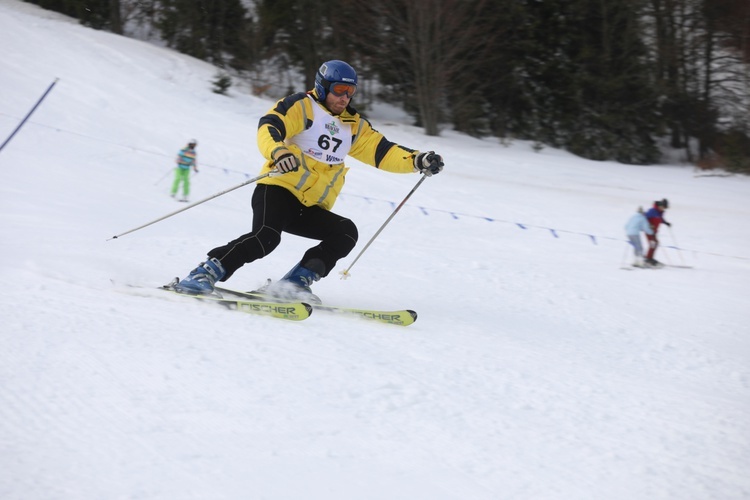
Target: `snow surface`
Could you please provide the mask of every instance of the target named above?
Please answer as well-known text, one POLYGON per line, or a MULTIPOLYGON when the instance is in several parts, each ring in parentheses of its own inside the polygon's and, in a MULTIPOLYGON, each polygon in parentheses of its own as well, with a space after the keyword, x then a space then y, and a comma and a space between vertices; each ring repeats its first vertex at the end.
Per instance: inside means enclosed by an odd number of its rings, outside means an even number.
MULTIPOLYGON (((417 309, 420 319, 407 329, 318 313, 299 323, 235 313, 153 290, 177 275, 184 276, 211 248, 249 230, 251 185, 116 240, 107 239, 183 207, 168 196, 174 156, 189 138, 197 137, 201 172, 194 177, 193 202, 255 177, 262 160, 255 143, 257 120, 273 102, 245 95, 218 96, 210 91, 215 67, 153 45, 85 28, 64 17, 14 0, 0 0, 0 140, 8 136, 56 77, 59 81, 25 126, 0 153, 0 271, 5 287, 0 305, 0 499, 731 499, 750 498, 750 308, 750 178, 700 175, 687 166, 634 166, 587 161, 553 149, 534 152, 529 143, 471 139, 448 130, 435 139, 381 111, 372 115, 374 125, 396 142, 445 155, 445 172, 426 181, 342 281, 338 276, 416 183, 419 176, 387 174, 352 161, 347 186, 335 209, 358 223, 361 243, 315 291, 331 304, 417 309), (656 257, 686 268, 623 271, 619 267, 630 259, 622 227, 634 210, 666 196, 673 229, 656 257)), ((287 271, 312 242, 287 235, 275 253, 240 270, 227 285, 248 290, 287 271)))

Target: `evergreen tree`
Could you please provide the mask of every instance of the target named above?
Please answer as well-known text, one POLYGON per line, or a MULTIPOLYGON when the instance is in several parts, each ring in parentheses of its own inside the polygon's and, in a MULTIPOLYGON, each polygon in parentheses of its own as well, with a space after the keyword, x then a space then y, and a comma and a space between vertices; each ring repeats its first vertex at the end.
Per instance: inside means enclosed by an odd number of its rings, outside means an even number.
POLYGON ((566 149, 586 158, 601 160, 611 159, 629 163, 650 163, 659 158, 652 136, 658 119, 655 110, 656 96, 643 61, 645 49, 639 38, 639 27, 633 1, 617 0, 602 2, 595 0, 555 0, 542 2, 525 2, 517 36, 524 40, 516 50, 506 50, 512 57, 512 81, 510 86, 518 96, 508 115, 510 134, 566 149))
POLYGON ((252 31, 252 25, 246 9, 239 0, 160 0, 157 5, 155 24, 168 44, 181 52, 212 63, 220 67, 232 67, 243 70, 248 65, 246 60, 248 51, 248 31, 252 31))
POLYGON ((84 25, 96 29, 105 29, 122 35, 122 24, 120 14, 120 0, 24 0, 40 6, 45 9, 52 10, 77 19, 84 25))
POLYGON ((286 70, 290 66, 298 67, 304 80, 305 90, 313 87, 315 75, 319 67, 324 61, 334 59, 345 59, 345 50, 341 47, 329 43, 331 32, 326 16, 327 9, 321 9, 319 3, 312 0, 260 0, 258 4, 258 14, 266 56, 274 59, 286 65, 279 70, 286 70))

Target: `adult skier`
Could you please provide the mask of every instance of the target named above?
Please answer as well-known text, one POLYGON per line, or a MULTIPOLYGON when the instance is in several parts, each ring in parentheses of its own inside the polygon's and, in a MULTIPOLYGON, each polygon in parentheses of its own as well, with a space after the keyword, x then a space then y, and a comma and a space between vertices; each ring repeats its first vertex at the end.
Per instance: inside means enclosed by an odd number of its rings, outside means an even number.
POLYGON ((442 157, 433 151, 421 152, 392 142, 379 132, 350 105, 357 91, 358 77, 352 66, 342 60, 331 60, 322 64, 316 74, 314 89, 290 95, 280 100, 260 119, 257 134, 258 149, 267 160, 260 173, 272 172, 282 174, 266 177, 259 181, 252 195, 253 214, 251 230, 230 241, 207 252, 207 259, 174 286, 177 291, 195 294, 211 294, 217 281, 226 281, 243 265, 267 256, 278 246, 283 232, 315 240, 320 242, 307 250, 302 257, 282 279, 268 286, 264 291, 278 297, 320 302, 312 293, 311 285, 331 272, 338 260, 348 255, 357 243, 358 231, 353 221, 331 211, 349 170, 344 163, 346 155, 379 169, 395 173, 416 172, 431 176, 442 171, 444 165, 442 157))

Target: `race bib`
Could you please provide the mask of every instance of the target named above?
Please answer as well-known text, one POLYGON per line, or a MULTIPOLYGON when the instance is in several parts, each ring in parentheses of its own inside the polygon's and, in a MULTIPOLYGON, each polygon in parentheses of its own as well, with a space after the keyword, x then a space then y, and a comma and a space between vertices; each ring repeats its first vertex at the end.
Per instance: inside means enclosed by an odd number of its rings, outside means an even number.
POLYGON ((304 154, 320 162, 328 164, 342 164, 352 145, 351 129, 349 125, 344 125, 339 117, 331 115, 317 102, 311 96, 307 96, 312 100, 313 118, 311 127, 288 140, 297 145, 304 154))

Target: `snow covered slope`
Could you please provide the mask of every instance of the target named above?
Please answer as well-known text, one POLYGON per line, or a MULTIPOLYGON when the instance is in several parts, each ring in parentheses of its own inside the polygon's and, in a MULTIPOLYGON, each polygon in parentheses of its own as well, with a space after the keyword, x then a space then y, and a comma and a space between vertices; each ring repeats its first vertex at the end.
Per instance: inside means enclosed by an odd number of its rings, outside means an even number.
MULTIPOLYGON (((60 81, 25 126, 0 154, 0 274, 3 284, 0 311, 0 498, 18 500, 76 499, 536 499, 750 499, 750 312, 750 179, 699 176, 687 166, 638 167, 586 161, 550 148, 537 153, 523 141, 504 147, 494 139, 476 140, 448 131, 435 139, 381 111, 373 114, 373 124, 393 141, 444 155, 445 172, 427 180, 343 280, 337 277, 419 179, 416 175, 391 175, 352 161, 345 191, 334 209, 358 223, 361 243, 315 291, 326 301, 345 305, 416 309, 421 316, 413 326, 401 328, 317 313, 300 324, 236 313, 151 290, 200 263, 206 251, 249 230, 251 187, 245 187, 120 239, 108 238, 183 207, 168 197, 174 154, 191 137, 197 138, 201 171, 193 180, 193 200, 203 199, 256 175, 262 160, 254 143, 257 121, 273 102, 245 95, 218 96, 209 91, 216 69, 184 55, 77 25, 68 19, 13 0, 0 0, 0 141, 7 137, 56 77, 60 81), (672 202, 660 260, 694 268, 623 271, 619 267, 630 258, 621 226, 636 208, 665 197, 672 202)), ((240 270, 227 285, 246 290, 285 273, 312 242, 286 235, 277 252, 240 270)))

